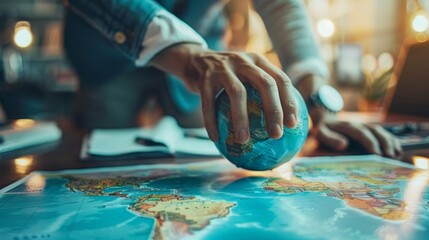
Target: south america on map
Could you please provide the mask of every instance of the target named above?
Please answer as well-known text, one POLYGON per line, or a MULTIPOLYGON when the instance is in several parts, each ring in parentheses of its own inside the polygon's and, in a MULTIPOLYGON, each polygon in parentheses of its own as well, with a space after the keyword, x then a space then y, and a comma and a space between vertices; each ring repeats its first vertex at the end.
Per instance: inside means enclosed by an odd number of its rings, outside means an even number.
POLYGON ((224 159, 198 163, 159 165, 150 165, 50 172, 35 172, 0 191, 0 238, 17 240, 24 239, 429 239, 429 171, 415 168, 411 165, 375 156, 342 156, 326 158, 298 158, 272 171, 255 172, 239 169, 224 159))

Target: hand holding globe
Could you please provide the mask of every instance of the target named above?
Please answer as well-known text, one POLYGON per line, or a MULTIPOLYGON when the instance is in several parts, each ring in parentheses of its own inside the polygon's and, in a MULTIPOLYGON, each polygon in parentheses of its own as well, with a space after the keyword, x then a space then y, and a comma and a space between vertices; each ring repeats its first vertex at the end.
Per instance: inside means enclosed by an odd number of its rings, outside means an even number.
POLYGON ((247 108, 249 119, 250 140, 245 143, 241 144, 236 141, 234 131, 231 114, 230 102, 227 94, 223 92, 217 97, 216 104, 217 122, 219 134, 219 140, 214 143, 219 151, 229 160, 237 166, 245 169, 262 171, 265 170, 270 170, 292 159, 300 150, 305 142, 308 132, 308 112, 304 101, 299 93, 296 89, 292 91, 298 108, 297 125, 293 129, 283 126, 283 135, 278 139, 270 138, 266 130, 261 96, 258 91, 249 84, 245 84, 247 95, 247 108))

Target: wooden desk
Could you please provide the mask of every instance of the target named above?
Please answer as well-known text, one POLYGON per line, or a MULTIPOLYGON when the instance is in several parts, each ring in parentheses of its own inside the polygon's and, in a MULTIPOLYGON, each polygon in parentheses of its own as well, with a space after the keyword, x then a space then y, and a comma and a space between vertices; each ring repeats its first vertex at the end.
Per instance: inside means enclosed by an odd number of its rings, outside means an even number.
MULTIPOLYGON (((70 121, 64 120, 60 120, 59 125, 63 132, 63 136, 61 142, 53 146, 48 146, 44 149, 39 149, 25 152, 17 153, 13 155, 0 158, 0 189, 23 177, 32 171, 39 170, 52 170, 73 169, 129 165, 151 164, 160 163, 174 163, 178 161, 174 158, 164 159, 151 159, 124 161, 98 161, 84 162, 79 160, 80 148, 82 140, 85 133, 73 126, 70 121)), ((339 153, 330 151, 319 147, 316 140, 310 136, 299 156, 317 156, 336 155, 365 154, 365 152, 354 150, 339 153)), ((413 156, 418 156, 429 157, 429 149, 415 150, 406 152, 401 160, 411 162, 413 156)), ((401 116, 391 116, 384 122, 393 122, 423 120, 401 116)), ((180 159, 180 163, 195 161, 195 159, 180 159)), ((198 161, 209 161, 213 159, 198 159, 198 161)), ((369 115, 360 115, 368 118, 369 115)))

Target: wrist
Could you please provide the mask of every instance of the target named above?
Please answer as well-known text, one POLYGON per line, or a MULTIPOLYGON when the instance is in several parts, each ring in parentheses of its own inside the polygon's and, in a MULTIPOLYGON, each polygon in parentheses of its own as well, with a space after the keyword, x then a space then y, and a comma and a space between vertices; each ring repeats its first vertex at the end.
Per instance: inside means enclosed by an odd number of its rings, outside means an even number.
POLYGON ((319 107, 312 107, 308 109, 309 115, 314 126, 318 126, 321 121, 322 123, 324 119, 326 119, 336 117, 337 114, 332 112, 326 111, 326 110, 319 107))
POLYGON ((318 125, 323 119, 335 117, 337 112, 341 110, 343 106, 343 100, 341 96, 338 91, 326 84, 325 79, 320 76, 316 75, 308 75, 299 81, 296 87, 300 92, 302 94, 303 98, 307 104, 309 114, 312 120, 314 125, 318 125))
POLYGON ((313 94, 316 93, 320 86, 324 85, 326 83, 325 79, 318 75, 310 74, 304 77, 300 80, 298 82, 295 87, 299 91, 303 98, 305 102, 308 102, 313 94))
POLYGON ((208 51, 207 49, 202 46, 198 44, 186 43, 179 44, 173 45, 163 50, 159 53, 151 60, 150 65, 155 67, 163 71, 174 75, 181 79, 189 86, 191 80, 189 78, 188 69, 192 60, 192 56, 208 51))

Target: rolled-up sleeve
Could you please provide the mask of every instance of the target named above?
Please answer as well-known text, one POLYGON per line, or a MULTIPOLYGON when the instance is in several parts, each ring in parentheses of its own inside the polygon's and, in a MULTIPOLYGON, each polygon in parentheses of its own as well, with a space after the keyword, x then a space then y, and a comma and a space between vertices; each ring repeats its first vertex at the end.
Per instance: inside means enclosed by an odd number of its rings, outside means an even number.
POLYGON ((136 0, 66 0, 65 5, 78 16, 111 42, 117 48, 122 52, 138 66, 144 66, 158 53, 168 47, 180 43, 192 43, 199 44, 205 47, 207 46, 203 38, 185 23, 159 5, 155 1, 147 0, 142 1, 136 0))
POLYGON ((65 0, 64 4, 68 8, 111 42, 113 46, 117 48, 129 58, 135 61, 139 56, 142 49, 142 43, 150 23, 159 11, 163 9, 159 4, 151 0, 91 0, 65 0))
POLYGON ((259 14, 263 20, 283 67, 285 71, 289 76, 295 85, 303 77, 310 74, 320 75, 325 79, 329 79, 329 72, 327 67, 320 55, 318 47, 314 37, 308 16, 306 12, 305 7, 301 0, 253 0, 255 9, 259 14))
POLYGON ((142 49, 136 62, 136 66, 144 66, 159 52, 171 46, 181 43, 191 43, 200 45, 204 47, 207 47, 205 40, 195 31, 188 25, 172 14, 164 10, 160 10, 149 25, 142 43, 142 49))

